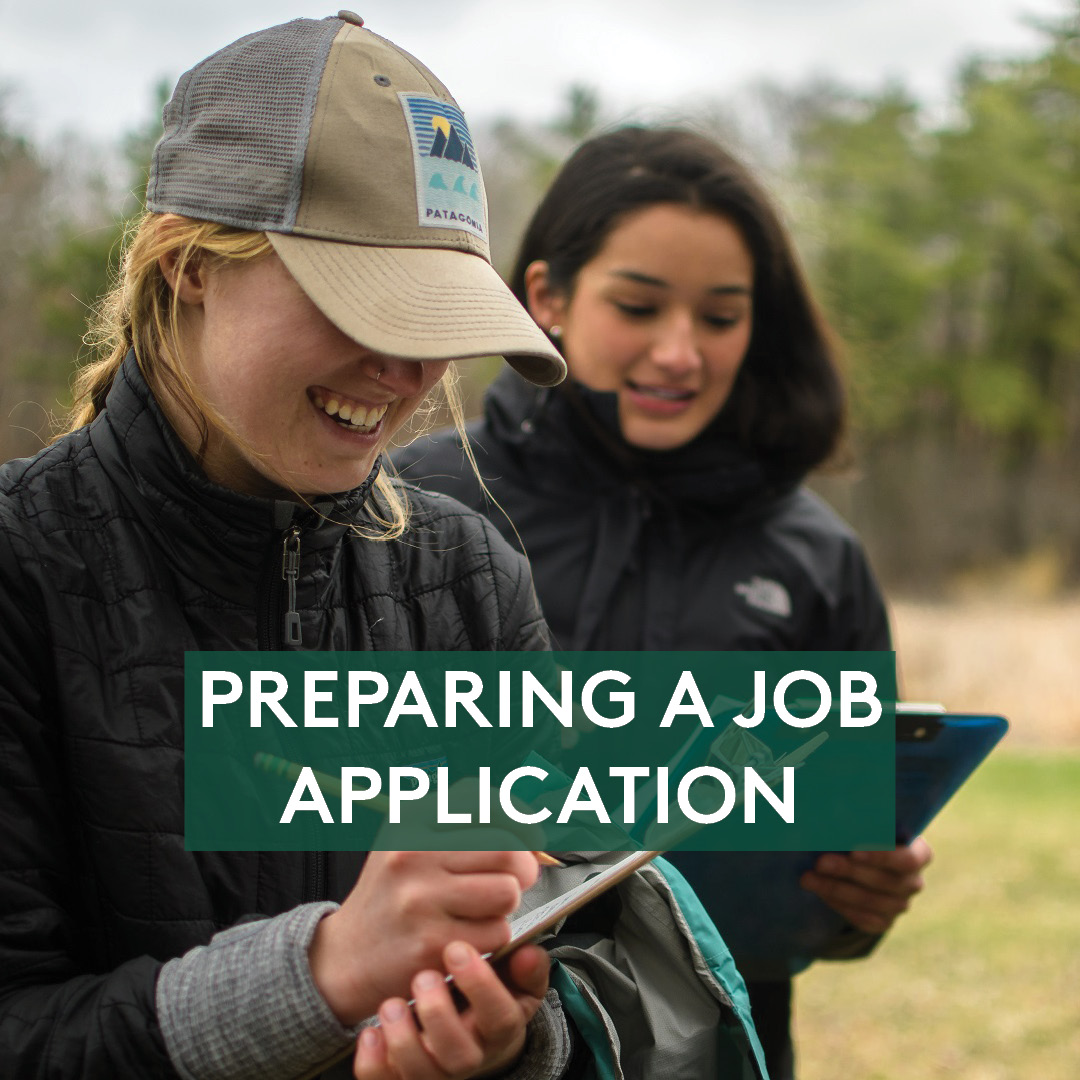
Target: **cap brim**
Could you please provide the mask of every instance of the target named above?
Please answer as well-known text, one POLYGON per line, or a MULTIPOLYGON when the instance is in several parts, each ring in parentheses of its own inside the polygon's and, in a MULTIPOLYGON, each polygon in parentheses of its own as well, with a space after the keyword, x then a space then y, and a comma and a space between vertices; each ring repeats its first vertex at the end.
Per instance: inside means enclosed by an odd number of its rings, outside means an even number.
POLYGON ((306 294, 329 319, 349 337, 378 352, 405 359, 438 360, 500 355, 527 380, 541 386, 557 385, 566 375, 566 362, 487 261, 478 255, 444 248, 374 247, 272 232, 267 234, 277 253, 306 294))

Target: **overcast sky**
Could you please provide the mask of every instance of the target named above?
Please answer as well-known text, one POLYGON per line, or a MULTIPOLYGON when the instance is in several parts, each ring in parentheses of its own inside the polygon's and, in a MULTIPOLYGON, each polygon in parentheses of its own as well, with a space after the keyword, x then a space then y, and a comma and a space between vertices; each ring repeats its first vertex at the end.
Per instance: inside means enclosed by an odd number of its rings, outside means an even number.
MULTIPOLYGON (((690 109, 705 100, 716 101, 760 76, 790 84, 821 73, 857 87, 876 88, 891 78, 900 80, 922 98, 938 105, 946 101, 958 63, 971 54, 1016 55, 1031 51, 1040 38, 1023 24, 1025 16, 1059 17, 1072 8, 1068 0, 665 0, 531 0, 352 0, 368 26, 420 57, 447 83, 468 116, 477 120, 502 115, 544 120, 558 112, 565 87, 576 81, 595 86, 610 109, 629 113, 645 105, 690 109)), ((18 127, 40 137, 52 137, 67 127, 92 140, 109 140, 145 121, 151 110, 153 87, 162 76, 170 80, 212 51, 243 34, 296 16, 323 17, 337 8, 304 0, 181 0, 178 4, 135 0, 0 0, 0 83, 14 90, 5 110, 18 127)))

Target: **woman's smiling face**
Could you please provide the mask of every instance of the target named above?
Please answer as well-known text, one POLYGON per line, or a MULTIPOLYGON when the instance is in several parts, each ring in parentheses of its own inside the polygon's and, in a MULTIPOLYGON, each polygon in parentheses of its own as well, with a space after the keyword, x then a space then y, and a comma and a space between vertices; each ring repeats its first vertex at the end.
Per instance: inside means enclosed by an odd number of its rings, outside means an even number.
MULTIPOLYGON (((395 431, 407 420, 445 371, 449 361, 411 361, 386 357, 357 344, 334 326, 307 297, 274 253, 249 262, 195 268, 176 284, 182 304, 183 360, 192 383, 227 424, 228 433, 211 426, 203 467, 210 479, 237 491, 266 496, 296 493, 307 496, 348 490, 362 484, 395 431)), ((165 408, 189 447, 198 441, 191 423, 177 409, 165 408)))
POLYGON ((561 325, 561 344, 572 376, 592 389, 616 393, 621 433, 628 443, 644 449, 671 450, 692 441, 715 418, 727 400, 750 343, 753 309, 754 262, 743 235, 727 218, 710 212, 665 202, 633 212, 613 229, 595 256, 578 273, 569 298, 544 291, 546 264, 538 263, 529 268, 530 306, 542 326, 561 325))

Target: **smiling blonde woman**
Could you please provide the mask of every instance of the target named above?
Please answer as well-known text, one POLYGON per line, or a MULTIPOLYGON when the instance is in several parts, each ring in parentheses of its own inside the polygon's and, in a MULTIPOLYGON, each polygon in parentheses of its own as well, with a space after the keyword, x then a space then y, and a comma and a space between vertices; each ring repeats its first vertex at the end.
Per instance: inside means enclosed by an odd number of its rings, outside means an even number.
POLYGON ((480 956, 507 941, 507 918, 539 871, 530 851, 189 853, 184 844, 183 666, 186 650, 546 649, 548 641, 525 564, 482 519, 444 501, 414 494, 410 535, 399 487, 381 472, 382 449, 444 375, 450 360, 499 353, 541 385, 560 381, 565 364, 489 266, 482 181, 464 118, 441 83, 420 63, 343 12, 336 19, 291 21, 236 41, 183 75, 167 108, 147 191, 148 214, 137 230, 97 333, 103 356, 82 374, 69 430, 35 458, 7 463, 0 474, 0 932, 0 1076, 284 1078, 312 1076, 354 1047, 363 1019, 378 1013, 382 1026, 365 1030, 354 1067, 361 1078, 470 1074, 498 1069, 558 1077, 569 1059, 568 1029, 547 989, 547 956, 533 945, 514 952, 504 982, 480 956), (449 969, 468 1006, 460 1012, 443 979, 449 969))

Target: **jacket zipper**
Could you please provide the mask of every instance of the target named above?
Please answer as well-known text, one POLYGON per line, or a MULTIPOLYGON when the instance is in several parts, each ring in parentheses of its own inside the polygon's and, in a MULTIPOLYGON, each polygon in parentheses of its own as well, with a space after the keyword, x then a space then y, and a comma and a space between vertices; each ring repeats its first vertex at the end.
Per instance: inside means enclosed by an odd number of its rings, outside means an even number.
POLYGON ((300 527, 294 524, 286 533, 283 539, 281 575, 286 584, 286 607, 283 626, 283 641, 288 646, 299 647, 302 643, 302 631, 300 617, 296 609, 296 589, 300 565, 300 527))
MULTIPOLYGON (((301 550, 301 527, 294 523, 285 530, 282 536, 281 571, 270 577, 261 607, 259 622, 260 648, 274 652, 282 646, 298 648, 302 643, 302 630, 300 616, 297 610, 297 586, 300 568, 301 550), (285 593, 284 616, 280 616, 281 606, 282 581, 285 593)), ((301 900, 305 903, 325 900, 328 893, 326 853, 308 850, 303 853, 301 900)))
MULTIPOLYGON (((286 599, 282 630, 285 646, 299 648, 302 643, 302 632, 300 616, 296 608, 296 596, 300 565, 300 527, 294 523, 285 533, 282 544, 282 565, 281 576, 286 588, 286 599)), ((327 896, 327 862, 325 853, 318 850, 305 851, 302 894, 304 902, 323 901, 327 896)))
POLYGON ((260 651, 277 651, 284 647, 301 645, 302 639, 300 619, 296 606, 296 595, 300 564, 301 527, 293 523, 282 534, 280 572, 277 568, 277 560, 271 557, 264 569, 259 591, 258 628, 258 646, 260 651), (285 611, 282 617, 282 595, 285 591, 285 611))

